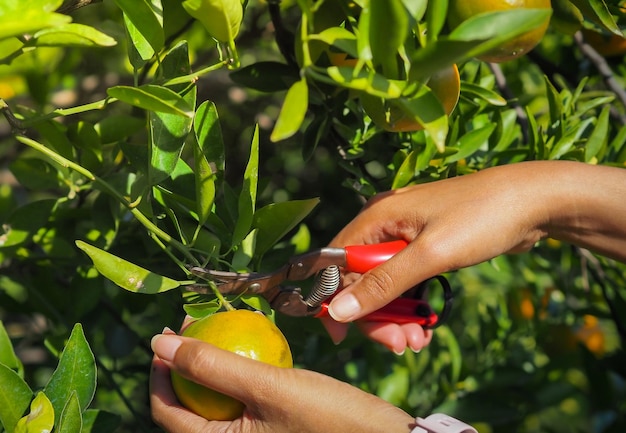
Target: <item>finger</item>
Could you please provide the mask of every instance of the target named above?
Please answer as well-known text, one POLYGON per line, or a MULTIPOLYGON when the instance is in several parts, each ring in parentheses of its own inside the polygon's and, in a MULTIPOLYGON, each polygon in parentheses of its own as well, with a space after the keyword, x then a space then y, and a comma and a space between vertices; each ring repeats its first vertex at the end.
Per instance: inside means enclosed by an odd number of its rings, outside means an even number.
POLYGON ((357 321, 357 325, 363 334, 372 340, 381 344, 394 353, 398 355, 401 355, 406 351, 407 343, 406 337, 402 329, 398 324, 385 322, 357 321))
POLYGON ((322 323, 329 335, 334 344, 336 345, 342 342, 346 338, 348 331, 348 324, 338 322, 329 317, 321 317, 320 319, 322 323))
POLYGON ((161 335, 152 340, 152 349, 170 368, 175 370, 184 377, 195 382, 239 400, 246 404, 257 401, 257 396, 249 390, 261 393, 271 392, 270 388, 278 386, 280 381, 275 377, 280 368, 227 351, 195 339, 171 335, 161 335))
POLYGON ((390 259, 364 274, 356 281, 337 294, 329 305, 329 312, 332 318, 340 322, 353 321, 381 308, 420 282, 443 271, 435 255, 425 253, 429 250, 419 248, 421 244, 428 241, 426 236, 422 236, 411 243, 405 248, 390 259))
POLYGON ((414 352, 418 353, 420 351, 429 344, 432 338, 432 330, 424 330, 419 324, 413 323, 408 323, 400 325, 400 326, 405 336, 407 343, 407 347, 414 352))
POLYGON ((156 356, 153 358, 150 382, 150 401, 152 417, 155 423, 171 433, 190 433, 211 432, 210 427, 206 419, 200 417, 181 406, 177 399, 171 386, 170 377, 170 370, 164 362, 156 356))

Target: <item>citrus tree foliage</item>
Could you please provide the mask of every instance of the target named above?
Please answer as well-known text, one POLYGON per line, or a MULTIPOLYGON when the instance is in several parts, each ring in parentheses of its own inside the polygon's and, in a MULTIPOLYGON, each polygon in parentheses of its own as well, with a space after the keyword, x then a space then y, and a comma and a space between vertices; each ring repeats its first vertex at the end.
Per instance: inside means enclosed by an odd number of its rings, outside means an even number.
MULTIPOLYGON (((147 393, 150 357, 149 338, 166 326, 178 328, 185 313, 199 317, 223 307, 224 299, 185 291, 194 281, 187 267, 201 265, 223 270, 262 271, 280 266, 290 255, 323 245, 356 214, 365 200, 380 191, 467 174, 492 166, 530 160, 563 159, 619 166, 626 164, 626 123, 622 26, 626 11, 618 0, 552 0, 552 9, 495 10, 472 18, 453 28, 446 22, 453 0, 276 0, 240 2, 236 0, 4 0, 0 6, 0 216, 0 401, 0 422, 5 431, 151 431, 147 393), (502 63, 486 63, 478 58, 548 23, 548 30, 531 53, 502 63), (457 65, 460 75, 460 96, 451 114, 430 78, 457 65), (394 115, 413 125, 410 131, 394 132, 394 115)), ((484 431, 618 432, 624 429, 625 404, 623 339, 625 335, 624 266, 550 239, 537 245, 530 253, 503 257, 449 274, 457 297, 448 323, 435 331, 432 345, 418 353, 392 354, 353 331, 339 347, 332 344, 316 320, 274 317, 290 341, 297 366, 321 371, 365 389, 420 417, 437 410, 460 417, 484 431)), ((271 313, 260 298, 226 299, 271 313)))

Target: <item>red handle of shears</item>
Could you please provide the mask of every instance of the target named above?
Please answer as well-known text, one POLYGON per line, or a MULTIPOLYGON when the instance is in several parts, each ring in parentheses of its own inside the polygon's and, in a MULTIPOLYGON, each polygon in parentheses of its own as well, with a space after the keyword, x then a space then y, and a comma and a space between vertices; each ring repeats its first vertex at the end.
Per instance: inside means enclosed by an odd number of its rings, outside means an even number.
POLYGON ((386 261, 403 249, 409 244, 403 240, 398 240, 377 244, 348 246, 344 248, 346 253, 346 264, 345 271, 351 272, 364 273, 386 261))
MULTIPOLYGON (((400 324, 411 323, 416 323, 423 327, 428 328, 435 326, 439 322, 439 317, 425 301, 417 299, 403 298, 397 298, 385 306, 361 318, 360 320, 375 322, 384 322, 400 324)), ((329 316, 328 309, 328 302, 321 303, 321 310, 317 313, 315 317, 322 317, 329 316)))
MULTIPOLYGON (((387 322, 400 324, 407 323, 416 323, 424 327, 431 327, 437 324, 438 318, 428 303, 420 299, 398 298, 381 308, 363 317, 362 320, 377 322, 387 322)), ((377 244, 348 246, 344 248, 346 253, 346 265, 344 270, 350 272, 364 273, 388 260, 408 245, 404 239, 377 244)), ((315 317, 328 316, 328 302, 323 302, 320 311, 315 317)))

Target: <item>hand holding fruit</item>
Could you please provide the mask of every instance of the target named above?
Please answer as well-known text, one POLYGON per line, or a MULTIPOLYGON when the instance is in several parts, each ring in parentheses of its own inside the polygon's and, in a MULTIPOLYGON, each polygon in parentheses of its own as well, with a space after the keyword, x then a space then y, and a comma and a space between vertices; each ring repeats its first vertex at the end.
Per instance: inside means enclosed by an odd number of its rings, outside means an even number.
POLYGON ((224 350, 194 338, 178 336, 171 332, 154 337, 152 344, 155 355, 152 368, 151 385, 151 408, 154 421, 169 432, 220 432, 224 431, 266 433, 350 431, 369 432, 394 431, 409 431, 414 421, 409 414, 378 398, 345 383, 317 373, 300 369, 281 368, 224 350), (177 399, 170 382, 170 369, 183 377, 241 401, 245 407, 242 416, 230 421, 210 421, 181 406, 177 399))

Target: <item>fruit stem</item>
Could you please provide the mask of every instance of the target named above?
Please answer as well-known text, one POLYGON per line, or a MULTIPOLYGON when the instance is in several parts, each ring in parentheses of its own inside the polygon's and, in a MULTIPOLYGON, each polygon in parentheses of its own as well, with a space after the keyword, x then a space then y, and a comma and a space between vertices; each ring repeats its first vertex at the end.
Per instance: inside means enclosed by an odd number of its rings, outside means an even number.
POLYGON ((223 295, 219 290, 216 284, 212 282, 209 282, 209 284, 220 304, 222 306, 228 311, 234 311, 237 309, 232 306, 232 305, 223 295))

